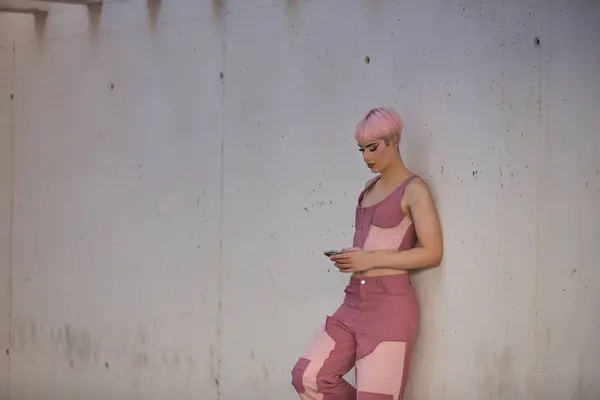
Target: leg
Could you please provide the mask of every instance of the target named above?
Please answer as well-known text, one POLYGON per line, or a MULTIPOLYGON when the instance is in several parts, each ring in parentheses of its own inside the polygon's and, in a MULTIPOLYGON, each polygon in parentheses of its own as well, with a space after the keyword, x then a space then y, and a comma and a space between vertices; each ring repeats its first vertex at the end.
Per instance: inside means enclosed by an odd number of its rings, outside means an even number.
POLYGON ((364 313, 360 327, 356 333, 357 345, 357 352, 356 373, 358 394, 356 399, 363 400, 399 400, 403 399, 408 376, 413 345, 417 335, 418 319, 418 302, 407 276, 399 275, 390 275, 375 279, 362 286, 365 293, 365 308, 368 312, 364 313), (373 297, 373 301, 368 300, 371 293, 373 297))
POLYGON ((358 394, 357 399, 362 400, 402 400, 404 392, 410 355, 410 349, 406 342, 392 341, 386 341, 378 344, 372 352, 356 362, 356 368, 357 386, 358 394))
POLYGON ((354 387, 344 380, 343 376, 349 372, 354 364, 356 351, 356 342, 353 333, 337 319, 328 317, 323 330, 314 339, 306 352, 297 362, 292 371, 292 384, 302 400, 356 400, 356 393, 354 387))

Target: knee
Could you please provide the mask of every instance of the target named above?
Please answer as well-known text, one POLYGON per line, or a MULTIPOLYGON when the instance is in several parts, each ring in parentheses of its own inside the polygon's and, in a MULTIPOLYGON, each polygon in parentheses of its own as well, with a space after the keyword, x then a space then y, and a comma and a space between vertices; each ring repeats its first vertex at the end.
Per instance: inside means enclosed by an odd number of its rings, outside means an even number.
POLYGON ((323 374, 319 374, 314 377, 315 385, 319 392, 326 393, 331 393, 335 391, 340 385, 342 377, 338 375, 329 374, 331 375, 323 374))
POLYGON ((307 373, 307 368, 310 363, 310 360, 299 358, 291 372, 291 383, 297 393, 301 394, 305 392, 307 388, 313 391, 328 393, 331 389, 335 387, 337 382, 335 378, 327 375, 317 374, 311 371, 307 373))
POLYGON ((296 363, 292 369, 291 374, 291 382, 293 386, 297 393, 302 393, 305 391, 304 380, 304 376, 307 368, 310 361, 301 357, 296 363))

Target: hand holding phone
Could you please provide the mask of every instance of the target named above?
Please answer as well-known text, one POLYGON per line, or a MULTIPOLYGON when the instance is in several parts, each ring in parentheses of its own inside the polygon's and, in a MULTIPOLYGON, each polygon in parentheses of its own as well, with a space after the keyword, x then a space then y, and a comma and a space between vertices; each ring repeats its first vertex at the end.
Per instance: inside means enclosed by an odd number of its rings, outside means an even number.
POLYGON ((333 249, 332 250, 328 250, 324 252, 324 255, 328 257, 331 257, 333 255, 340 254, 344 251, 340 250, 337 250, 333 249))

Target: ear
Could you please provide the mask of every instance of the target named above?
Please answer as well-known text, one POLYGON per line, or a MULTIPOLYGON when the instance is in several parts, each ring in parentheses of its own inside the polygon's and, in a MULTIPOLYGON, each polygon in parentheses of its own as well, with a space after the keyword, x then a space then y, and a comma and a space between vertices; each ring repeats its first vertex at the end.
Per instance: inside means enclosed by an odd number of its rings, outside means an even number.
POLYGON ((399 150, 399 145, 400 141, 399 137, 395 136, 391 137, 386 144, 390 147, 392 147, 399 150))

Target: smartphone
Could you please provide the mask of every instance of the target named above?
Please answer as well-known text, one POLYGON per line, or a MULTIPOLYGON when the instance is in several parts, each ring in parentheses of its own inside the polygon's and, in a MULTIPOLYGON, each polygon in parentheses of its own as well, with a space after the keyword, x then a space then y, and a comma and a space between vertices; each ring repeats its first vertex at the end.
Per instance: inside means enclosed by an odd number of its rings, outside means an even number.
POLYGON ((340 250, 329 250, 324 252, 325 256, 330 257, 333 255, 340 254, 343 252, 340 250))

